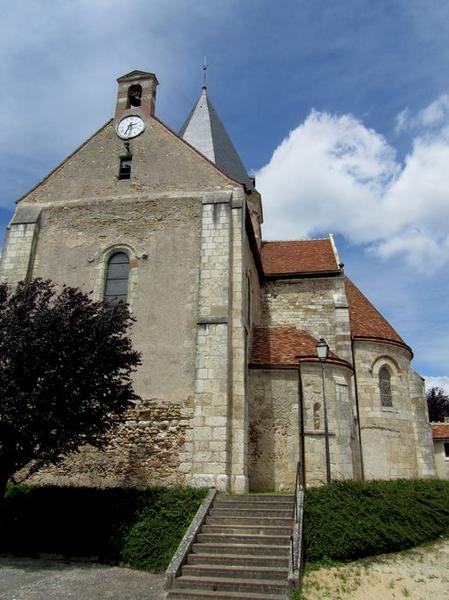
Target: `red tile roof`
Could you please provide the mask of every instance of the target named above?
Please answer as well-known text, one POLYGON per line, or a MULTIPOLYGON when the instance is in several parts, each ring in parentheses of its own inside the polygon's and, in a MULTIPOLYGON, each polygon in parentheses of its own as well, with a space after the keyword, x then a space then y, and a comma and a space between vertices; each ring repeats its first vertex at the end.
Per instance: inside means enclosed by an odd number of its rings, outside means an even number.
POLYGON ((345 285, 349 308, 351 334, 354 339, 373 339, 384 340, 404 346, 411 352, 411 350, 394 329, 381 314, 354 284, 351 280, 345 277, 345 285))
POLYGON ((295 274, 305 274, 330 272, 335 273, 340 272, 334 253, 330 239, 318 239, 316 240, 263 242, 261 250, 261 257, 264 273, 267 276, 295 274))
MULTIPOLYGON (((301 359, 314 362, 318 360, 316 351, 316 347, 317 340, 312 335, 305 331, 299 330, 292 326, 281 326, 277 327, 256 328, 254 332, 250 364, 254 366, 273 365, 283 366, 298 365, 301 359)), ((347 362, 341 359, 333 353, 329 351, 328 362, 344 364, 351 366, 347 362)))
MULTIPOLYGON (((261 257, 264 275, 268 277, 295 275, 325 274, 329 273, 338 274, 341 270, 337 263, 331 239, 319 239, 317 240, 288 241, 262 242, 261 257)), ((346 292, 349 306, 351 333, 354 339, 367 339, 380 340, 400 345, 412 352, 405 342, 381 314, 349 279, 345 278, 346 292)))
POLYGON ((449 423, 433 423, 431 424, 432 430, 432 435, 433 439, 449 439, 449 423))

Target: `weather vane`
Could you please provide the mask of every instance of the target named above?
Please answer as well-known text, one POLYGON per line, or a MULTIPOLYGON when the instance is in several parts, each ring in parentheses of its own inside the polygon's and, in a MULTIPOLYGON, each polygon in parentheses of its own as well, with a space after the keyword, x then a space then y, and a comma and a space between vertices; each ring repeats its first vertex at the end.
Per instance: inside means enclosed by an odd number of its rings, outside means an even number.
POLYGON ((207 85, 207 67, 208 69, 207 61, 207 57, 205 56, 204 60, 204 64, 202 65, 203 75, 203 88, 206 89, 207 85))

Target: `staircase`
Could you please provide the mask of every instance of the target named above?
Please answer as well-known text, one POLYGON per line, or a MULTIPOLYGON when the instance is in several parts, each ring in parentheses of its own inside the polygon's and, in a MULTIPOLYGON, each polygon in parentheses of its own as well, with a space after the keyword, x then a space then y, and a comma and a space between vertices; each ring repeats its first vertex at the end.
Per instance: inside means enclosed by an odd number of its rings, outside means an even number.
POLYGON ((278 600, 287 597, 288 589, 287 583, 293 503, 293 497, 264 495, 230 496, 219 494, 215 500, 208 516, 199 533, 185 564, 182 568, 182 575, 175 580, 175 584, 166 597, 170 599, 237 600, 278 600))

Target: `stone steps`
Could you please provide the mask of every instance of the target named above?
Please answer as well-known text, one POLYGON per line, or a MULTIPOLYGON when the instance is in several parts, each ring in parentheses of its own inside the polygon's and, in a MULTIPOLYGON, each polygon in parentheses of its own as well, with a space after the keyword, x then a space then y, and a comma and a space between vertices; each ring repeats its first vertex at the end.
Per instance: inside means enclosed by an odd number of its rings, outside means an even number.
POLYGON ((213 508, 210 513, 211 517, 227 517, 231 516, 236 517, 254 517, 281 518, 286 518, 290 515, 290 511, 285 509, 269 508, 250 507, 250 506, 243 508, 235 508, 231 506, 227 506, 223 507, 213 508))
POLYGON ((181 600, 197 599, 200 600, 214 600, 218 598, 222 600, 279 600, 281 597, 277 595, 253 593, 222 591, 196 590, 183 589, 179 590, 175 589, 169 592, 169 598, 177 598, 181 600))
POLYGON ((182 572, 183 575, 196 577, 206 575, 209 577, 218 577, 220 578, 233 576, 237 574, 242 579, 282 579, 286 569, 281 567, 246 565, 243 569, 239 564, 238 566, 230 565, 218 565, 202 564, 200 565, 184 565, 182 572))
POLYGON ((288 568, 289 558, 284 556, 269 555, 227 554, 211 554, 191 553, 188 558, 188 564, 215 564, 239 566, 244 567, 252 565, 280 567, 288 568))
POLYGON ((283 556, 288 555, 289 545, 277 545, 273 546, 268 544, 264 545, 256 544, 223 544, 219 541, 215 542, 217 543, 209 544, 202 543, 202 544, 195 543, 193 546, 193 552, 197 553, 228 554, 230 553, 235 554, 262 555, 270 555, 283 556))
POLYGON ((219 524, 228 525, 263 525, 263 524, 283 527, 287 527, 290 529, 292 521, 291 517, 286 518, 284 517, 280 518, 260 517, 240 517, 227 515, 225 516, 213 516, 215 517, 208 516, 206 519, 206 524, 221 525, 219 524))
POLYGON ((257 524, 249 525, 228 525, 228 526, 221 524, 217 525, 207 524, 202 527, 202 532, 208 534, 240 534, 263 535, 269 535, 280 536, 284 535, 290 536, 290 528, 285 526, 279 527, 263 524, 255 525, 257 524))
POLYGON ((216 599, 263 600, 287 598, 287 580, 289 560, 291 516, 293 505, 292 499, 284 496, 227 496, 219 494, 215 500, 205 523, 202 527, 182 569, 182 575, 176 578, 174 586, 167 594, 167 598, 190 599, 216 599))
POLYGON ((288 544, 290 539, 288 535, 267 535, 237 534, 226 533, 220 534, 214 534, 200 533, 197 540, 201 543, 208 543, 219 542, 225 544, 230 544, 235 543, 239 544, 246 543, 254 545, 262 544, 277 545, 284 545, 288 544))
POLYGON ((183 575, 176 580, 176 589, 194 589, 220 591, 229 591, 248 592, 267 593, 281 595, 285 594, 286 590, 286 578, 281 580, 267 579, 256 579, 236 578, 234 573, 229 577, 193 576, 187 576, 183 575))

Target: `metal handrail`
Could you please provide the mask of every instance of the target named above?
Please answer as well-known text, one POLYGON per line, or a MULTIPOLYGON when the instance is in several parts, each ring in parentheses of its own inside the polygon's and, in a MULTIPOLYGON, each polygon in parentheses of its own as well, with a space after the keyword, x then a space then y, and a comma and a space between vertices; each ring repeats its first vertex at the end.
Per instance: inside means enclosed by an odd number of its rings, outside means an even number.
POLYGON ((302 472, 302 466, 298 461, 296 472, 294 501, 292 519, 290 542, 290 548, 289 567, 288 580, 290 585, 295 587, 299 585, 303 567, 303 546, 302 542, 303 522, 303 506, 304 494, 302 472))

